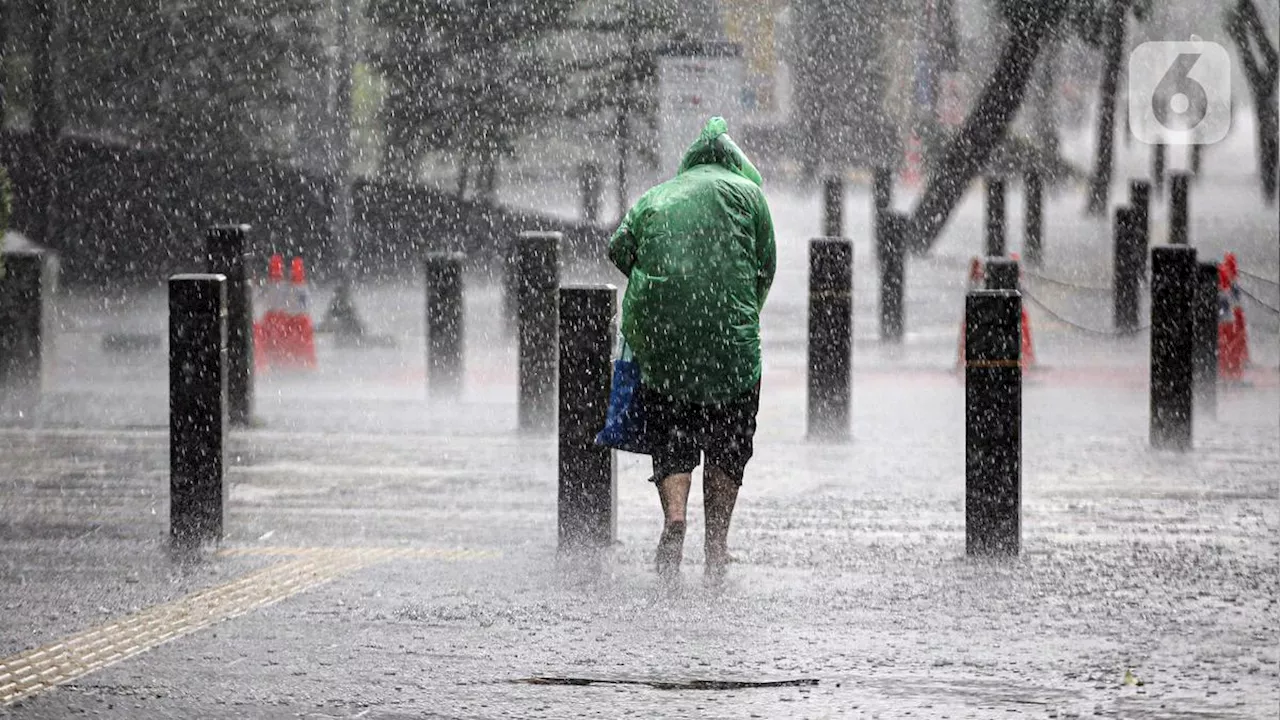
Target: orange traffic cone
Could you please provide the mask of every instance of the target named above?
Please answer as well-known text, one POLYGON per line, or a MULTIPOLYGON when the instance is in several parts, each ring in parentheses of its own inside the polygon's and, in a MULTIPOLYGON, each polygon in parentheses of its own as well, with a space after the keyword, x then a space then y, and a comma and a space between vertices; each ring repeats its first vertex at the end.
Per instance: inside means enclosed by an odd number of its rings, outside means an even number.
POLYGON ((254 324, 254 347, 255 367, 260 371, 268 370, 279 355, 280 338, 287 322, 284 305, 283 286, 283 257, 276 253, 269 259, 267 284, 264 295, 266 309, 261 319, 254 324))
POLYGON ((296 257, 291 261, 289 297, 287 302, 285 332, 282 339, 281 357, 291 367, 312 368, 316 367, 316 356, 314 340, 314 331, 309 312, 309 292, 302 258, 296 257))
POLYGON ((1234 253, 1227 253, 1219 271, 1219 373, 1221 378, 1227 380, 1241 380, 1245 369, 1249 362, 1247 327, 1244 310, 1240 302, 1240 290, 1238 284, 1238 265, 1234 253))
MULTIPOLYGON (((984 267, 980 258, 974 257, 970 260, 967 289, 971 291, 982 287, 984 282, 984 267)), ((966 318, 962 312, 959 337, 956 368, 962 371, 966 363, 966 318)))
MULTIPOLYGON (((1024 371, 1028 370, 1036 365, 1036 359, 1031 324, 1024 302, 1021 307, 1020 320, 1021 342, 1020 355, 1021 359, 1020 363, 1024 371)), ((1016 262, 1020 261, 1020 255, 1012 252, 1011 257, 1016 262)), ((1019 263, 1019 285, 1021 282, 1022 269, 1019 263)))

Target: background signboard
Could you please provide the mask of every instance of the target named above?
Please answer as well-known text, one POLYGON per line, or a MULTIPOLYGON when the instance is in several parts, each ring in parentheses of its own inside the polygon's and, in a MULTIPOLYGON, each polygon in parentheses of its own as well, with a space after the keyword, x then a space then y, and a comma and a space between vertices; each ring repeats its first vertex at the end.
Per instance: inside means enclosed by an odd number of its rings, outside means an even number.
POLYGON ((737 45, 729 43, 707 44, 669 48, 658 56, 658 129, 659 173, 667 177, 674 173, 685 150, 696 137, 708 118, 717 115, 725 117, 729 124, 730 134, 734 133, 735 121, 742 119, 743 62, 737 45))

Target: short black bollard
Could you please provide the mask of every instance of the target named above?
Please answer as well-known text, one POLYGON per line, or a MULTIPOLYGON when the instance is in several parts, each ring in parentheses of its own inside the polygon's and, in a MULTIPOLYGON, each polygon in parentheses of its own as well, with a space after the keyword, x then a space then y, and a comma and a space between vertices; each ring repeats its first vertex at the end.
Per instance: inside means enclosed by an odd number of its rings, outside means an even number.
POLYGON ((254 391, 253 352, 253 310, 246 258, 248 225, 211 226, 206 237, 207 272, 225 276, 227 328, 227 386, 230 422, 237 426, 248 426, 252 423, 254 391))
POLYGON ((843 231, 844 182, 840 176, 827 176, 823 182, 823 232, 826 237, 843 237, 843 231))
POLYGON ((1138 267, 1138 273, 1140 280, 1145 280, 1148 269, 1148 253, 1150 229, 1150 209, 1151 185, 1149 181, 1139 179, 1130 181, 1129 191, 1130 195, 1130 206, 1136 214, 1134 218, 1134 223, 1138 233, 1138 241, 1142 249, 1138 267))
POLYGON ((1170 175, 1169 245, 1188 245, 1190 240, 1188 227, 1189 217, 1189 175, 1180 172, 1170 175))
POLYGON ((1113 321, 1116 331, 1124 333, 1136 333, 1139 326, 1139 286, 1146 249, 1141 236, 1139 211, 1134 208, 1121 207, 1116 209, 1113 233, 1113 321))
POLYGON ((558 259, 562 233, 526 231, 516 241, 516 269, 519 363, 519 384, 518 413, 520 430, 535 433, 550 433, 554 428, 557 338, 557 291, 560 279, 558 259))
POLYGON ((999 178, 989 177, 985 181, 986 200, 985 205, 985 254, 989 257, 1002 257, 1006 255, 1007 251, 1005 227, 1006 223, 1005 202, 1005 181, 999 178))
POLYGON ((991 257, 985 259, 985 289, 992 290, 1020 290, 1020 270, 1018 261, 997 257, 991 257))
POLYGON ((600 163, 593 161, 586 161, 579 166, 579 188, 581 199, 583 218, 587 223, 595 223, 599 221, 600 204, 602 193, 602 175, 600 163))
POLYGON ((1022 373, 1020 361, 1020 330, 1021 296, 1016 290, 973 290, 966 297, 965 333, 966 459, 966 554, 971 555, 1017 555, 1020 551, 1021 473, 1021 406, 1022 373))
POLYGON ((456 398, 461 387, 463 370, 463 341, 464 331, 462 267, 465 255, 456 253, 428 253, 425 262, 425 297, 426 379, 429 398, 456 398))
POLYGON ((1030 268, 1040 268, 1043 264, 1043 208, 1044 188, 1042 178, 1038 171, 1032 170, 1025 175, 1024 224, 1023 258, 1030 268))
POLYGON ((612 284, 562 287, 559 294, 559 365, 562 369, 558 392, 559 457, 558 508, 558 538, 560 550, 601 550, 610 547, 616 539, 616 509, 617 487, 614 451, 594 444, 595 435, 604 427, 609 401, 611 382, 611 350, 616 329, 613 320, 617 307, 617 290, 612 284))
POLYGON ((810 241, 809 268, 808 363, 808 397, 807 432, 811 439, 840 439, 848 437, 850 421, 852 346, 853 247, 851 241, 838 238, 818 238, 810 241))
POLYGON ((224 478, 228 412, 228 342, 226 280, 224 276, 212 274, 173 275, 169 281, 170 499, 170 539, 174 548, 191 550, 221 540, 226 499, 224 478))
POLYGON ((873 171, 873 232, 878 238, 880 231, 880 227, 883 219, 891 209, 893 202, 893 171, 886 167, 876 167, 873 171))
POLYGON ((1166 146, 1162 143, 1157 143, 1152 146, 1152 186, 1155 192, 1157 198, 1162 197, 1166 172, 1166 146))
POLYGON ((1202 161, 1203 145, 1199 143, 1192 143, 1188 146, 1189 158, 1189 171, 1192 176, 1197 178, 1201 175, 1202 165, 1202 161))
POLYGON ((877 231, 877 257, 880 273, 880 336, 882 341, 897 343, 902 341, 905 329, 905 239, 907 218, 893 211, 885 211, 877 231))
POLYGON ((1219 306, 1218 286, 1219 270, 1217 264, 1210 262, 1200 262, 1197 266, 1194 318, 1195 347, 1193 353, 1194 403, 1197 416, 1216 419, 1217 413, 1219 306))
POLYGON ((51 305, 57 286, 58 264, 56 254, 43 250, 22 250, 4 253, 0 282, 0 392, 1 404, 25 419, 33 418, 41 401, 47 364, 45 352, 53 331, 51 305))
POLYGON ((1193 309, 1196 292, 1196 249, 1184 246, 1153 248, 1152 254, 1150 397, 1150 444, 1157 449, 1188 450, 1192 445, 1194 323, 1193 309))

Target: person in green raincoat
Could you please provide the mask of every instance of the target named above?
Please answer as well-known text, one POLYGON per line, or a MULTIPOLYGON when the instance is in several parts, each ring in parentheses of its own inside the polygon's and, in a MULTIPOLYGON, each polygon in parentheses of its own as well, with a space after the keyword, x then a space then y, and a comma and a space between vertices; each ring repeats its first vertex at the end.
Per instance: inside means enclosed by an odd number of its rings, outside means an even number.
POLYGON ((722 579, 728 558, 727 535, 744 470, 752 454, 761 379, 760 314, 777 268, 774 231, 759 172, 729 136, 724 118, 712 117, 685 154, 675 177, 648 190, 627 213, 609 242, 609 258, 628 279, 622 310, 622 331, 641 370, 641 398, 664 521, 655 561, 660 576, 677 576, 682 556, 687 502, 692 473, 705 453, 706 572, 711 579, 722 579))

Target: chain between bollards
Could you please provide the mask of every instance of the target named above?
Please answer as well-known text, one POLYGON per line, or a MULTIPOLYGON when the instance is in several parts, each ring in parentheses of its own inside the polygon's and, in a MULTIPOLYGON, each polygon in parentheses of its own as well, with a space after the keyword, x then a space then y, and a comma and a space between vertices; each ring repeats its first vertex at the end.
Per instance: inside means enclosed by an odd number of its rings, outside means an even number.
POLYGON ((1021 539, 1021 326, 1021 299, 1017 290, 973 290, 966 297, 965 319, 966 505, 966 551, 968 555, 998 556, 1019 554, 1021 539))
POLYGON ((170 541, 175 550, 190 551, 221 540, 226 503, 225 470, 228 412, 228 324, 227 279, 220 274, 188 274, 172 276, 168 283, 169 323, 170 541))
POLYGON ((617 487, 615 455, 612 450, 595 444, 594 438, 605 423, 610 396, 612 346, 616 330, 613 321, 617 308, 617 291, 613 285, 564 286, 559 292, 559 355, 560 381, 558 387, 558 537, 560 550, 604 550, 616 541, 616 509, 617 487))
POLYGON ((822 439, 848 438, 850 418, 852 347, 853 246, 849 240, 838 238, 818 238, 810 241, 809 264, 808 354, 808 376, 807 430, 809 438, 822 439))
POLYGON ((464 364, 463 353, 464 324, 462 267, 465 257, 461 252, 428 253, 425 260, 425 296, 426 376, 428 395, 433 398, 456 398, 461 388, 464 364))

